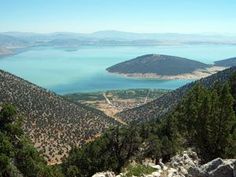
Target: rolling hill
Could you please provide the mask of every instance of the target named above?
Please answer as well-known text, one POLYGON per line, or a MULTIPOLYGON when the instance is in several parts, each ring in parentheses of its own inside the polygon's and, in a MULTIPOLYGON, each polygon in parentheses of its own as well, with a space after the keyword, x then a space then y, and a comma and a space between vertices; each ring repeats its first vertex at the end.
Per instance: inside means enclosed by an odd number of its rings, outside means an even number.
POLYGON ((153 74, 157 76, 163 77, 164 76, 172 76, 192 73, 195 71, 200 70, 204 70, 209 67, 211 66, 200 62, 184 58, 174 56, 164 55, 148 54, 150 55, 144 55, 131 60, 126 61, 107 68, 107 71, 113 73, 125 74, 129 76, 133 76, 141 74, 141 75, 148 74, 153 74))
POLYGON ((222 84, 229 79, 231 75, 235 72, 236 72, 236 67, 233 67, 219 72, 210 76, 191 83, 177 89, 171 92, 165 94, 159 98, 153 101, 139 107, 124 111, 117 114, 115 115, 125 122, 129 123, 134 121, 141 122, 147 121, 152 119, 159 118, 166 113, 172 110, 181 100, 186 94, 196 83, 200 83, 209 88, 210 87, 217 83, 222 84))
POLYGON ((222 60, 216 61, 215 64, 217 66, 229 67, 236 66, 236 57, 232 58, 230 58, 222 60))
POLYGON ((12 55, 20 52, 25 50, 28 47, 30 47, 29 43, 21 39, 15 38, 17 37, 9 36, 4 34, 0 34, 0 58, 3 57, 10 55, 12 55))
POLYGON ((23 113, 25 117, 24 124, 24 129, 34 143, 37 148, 43 152, 46 159, 53 159, 48 163, 57 163, 70 149, 72 144, 73 145, 79 146, 101 134, 103 131, 109 127, 117 124, 117 122, 100 111, 78 104, 67 101, 62 97, 35 85, 11 74, 0 70, 0 103, 10 103, 16 106, 19 111, 23 113))
POLYGON ((1 34, 0 35, 0 47, 4 47, 15 48, 24 47, 28 45, 29 44, 25 41, 21 39, 19 39, 15 37, 7 35, 1 34))

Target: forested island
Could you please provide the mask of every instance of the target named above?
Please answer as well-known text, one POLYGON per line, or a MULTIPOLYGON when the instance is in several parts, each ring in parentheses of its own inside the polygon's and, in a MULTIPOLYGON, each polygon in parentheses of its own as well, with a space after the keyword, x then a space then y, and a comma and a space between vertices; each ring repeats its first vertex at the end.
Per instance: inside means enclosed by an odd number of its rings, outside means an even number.
MULTIPOLYGON (((153 54, 144 55, 124 62, 119 63, 110 67, 106 69, 108 72, 123 75, 128 77, 141 78, 153 78, 165 80, 182 79, 198 79, 206 77, 217 72, 225 69, 227 67, 224 65, 211 65, 181 57, 165 55, 153 54)), ((232 65, 226 66, 228 67, 232 65)))

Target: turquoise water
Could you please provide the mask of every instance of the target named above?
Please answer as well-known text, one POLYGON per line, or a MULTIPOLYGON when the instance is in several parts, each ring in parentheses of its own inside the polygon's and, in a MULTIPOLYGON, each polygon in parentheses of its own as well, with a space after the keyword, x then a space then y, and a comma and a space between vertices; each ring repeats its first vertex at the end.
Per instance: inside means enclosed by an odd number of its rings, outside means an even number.
POLYGON ((17 55, 0 59, 0 68, 23 78, 38 85, 51 90, 60 94, 76 92, 85 92, 106 90, 115 89, 140 88, 154 88, 175 89, 191 81, 189 80, 183 80, 163 81, 152 79, 131 79, 106 72, 105 69, 114 64, 142 55, 151 53, 172 55, 190 58, 210 64, 217 60, 236 56, 236 46, 226 45, 188 45, 184 46, 147 46, 133 47, 135 46, 99 47, 92 46, 79 48, 76 51, 64 49, 60 49, 41 47, 35 48, 17 55))

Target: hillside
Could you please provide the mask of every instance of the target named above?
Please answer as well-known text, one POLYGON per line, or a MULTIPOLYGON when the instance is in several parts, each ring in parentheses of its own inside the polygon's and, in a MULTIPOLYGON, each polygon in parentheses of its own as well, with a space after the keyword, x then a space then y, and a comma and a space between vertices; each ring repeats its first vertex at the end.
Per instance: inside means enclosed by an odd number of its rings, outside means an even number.
POLYGON ((23 40, 19 39, 18 38, 6 35, 0 34, 0 58, 3 57, 10 55, 12 55, 20 52, 25 50, 26 48, 30 46, 29 43, 23 40))
POLYGON ((230 58, 218 61, 215 62, 215 65, 218 66, 229 67, 236 66, 236 57, 232 58, 230 58))
POLYGON ((113 119, 101 112, 92 108, 89 108, 80 104, 76 104, 68 101, 61 97, 55 94, 28 82, 9 73, 0 70, 0 103, 13 103, 19 110, 19 111, 24 113, 26 117, 24 121, 24 129, 38 148, 42 151, 47 159, 52 159, 50 163, 55 163, 67 153, 71 144, 79 146, 101 134, 101 132, 110 126, 117 124, 113 119))
POLYGON ((51 166, 48 166, 46 161, 42 157, 40 152, 39 152, 33 147, 32 143, 24 133, 21 126, 22 121, 20 113, 17 113, 16 109, 13 105, 5 104, 1 105, 0 114, 0 171, 0 177, 34 177, 38 176, 49 177, 63 177, 63 174, 57 169, 51 166))
POLYGON ((106 69, 110 72, 127 74, 128 73, 143 73, 141 74, 150 73, 154 73, 158 75, 175 75, 179 74, 190 73, 198 69, 203 69, 210 66, 203 63, 191 60, 184 58, 172 56, 164 55, 159 55, 152 54, 148 55, 144 55, 131 60, 120 63, 106 69))
POLYGON ((236 72, 236 67, 233 67, 217 73, 208 77, 191 83, 179 88, 179 89, 175 90, 164 95, 157 99, 142 106, 118 113, 118 114, 115 115, 120 118, 124 121, 126 122, 139 121, 143 122, 154 118, 157 118, 173 109, 175 106, 184 96, 194 85, 196 83, 201 83, 205 86, 208 87, 212 87, 215 83, 219 82, 220 84, 229 79, 230 75, 234 72, 236 72))
POLYGON ((164 55, 148 54, 150 55, 144 55, 112 66, 106 69, 108 72, 120 74, 130 77, 152 78, 165 79, 169 80, 170 79, 196 79, 200 78, 205 77, 218 71, 224 69, 219 67, 213 67, 209 65, 196 61, 184 58, 174 56, 164 55))
MULTIPOLYGON (((150 177, 227 177, 233 177, 236 165, 236 150, 235 146, 236 138, 236 109, 235 105, 236 87, 236 73, 230 74, 230 82, 223 82, 222 72, 220 76, 214 77, 208 80, 210 82, 221 80, 221 85, 215 85, 210 88, 206 88, 207 81, 197 84, 185 94, 185 99, 181 100, 176 107, 163 116, 162 119, 157 119, 142 123, 137 124, 133 123, 123 127, 115 127, 109 130, 102 136, 79 149, 73 149, 68 157, 64 162, 62 166, 63 172, 68 176, 89 177, 98 172, 106 172, 111 170, 116 173, 112 175, 98 173, 92 177, 101 177, 110 176, 115 177, 115 174, 124 173, 118 176, 130 177, 133 176, 139 177, 143 176, 150 177), (155 170, 148 168, 148 165, 157 169, 157 173, 151 175, 155 170), (181 156, 183 150, 190 150, 185 152, 181 156), (166 165, 170 167, 164 167, 166 165)), ((229 70, 223 74, 229 76, 229 70)))
POLYGON ((18 38, 6 35, 0 34, 0 47, 9 47, 13 48, 22 47, 26 46, 28 43, 26 41, 19 39, 18 38))

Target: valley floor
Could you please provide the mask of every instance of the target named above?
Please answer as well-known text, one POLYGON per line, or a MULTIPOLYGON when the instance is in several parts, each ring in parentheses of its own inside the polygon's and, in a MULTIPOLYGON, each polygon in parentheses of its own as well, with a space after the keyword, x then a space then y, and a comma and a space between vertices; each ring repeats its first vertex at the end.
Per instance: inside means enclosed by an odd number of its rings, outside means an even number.
MULTIPOLYGON (((115 90, 102 92, 86 93, 78 93, 65 95, 66 98, 75 102, 78 102, 94 108, 98 109, 102 111, 106 114, 111 117, 112 117, 116 116, 114 115, 125 110, 140 106, 155 99, 168 92, 168 90, 156 89, 130 89, 128 90, 115 90)), ((120 120, 116 120, 120 122, 122 121, 120 120)), ((117 119, 119 118, 114 118, 117 119)))

